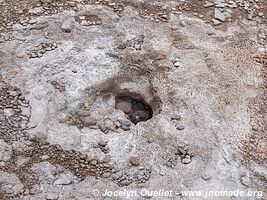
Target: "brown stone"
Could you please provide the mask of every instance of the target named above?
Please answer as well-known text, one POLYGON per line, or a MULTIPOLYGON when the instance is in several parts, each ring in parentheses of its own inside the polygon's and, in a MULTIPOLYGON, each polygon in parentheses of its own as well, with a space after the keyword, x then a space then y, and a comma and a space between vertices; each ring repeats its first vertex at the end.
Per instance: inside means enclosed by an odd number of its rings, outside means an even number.
POLYGON ((130 107, 132 107, 131 103, 127 102, 121 102, 116 105, 116 109, 119 109, 125 112, 126 114, 131 112, 132 108, 130 107))
POLYGON ((91 126, 96 125, 97 121, 94 117, 90 116, 86 116, 88 117, 80 117, 81 122, 82 120, 83 125, 87 126, 91 126))
POLYGON ((138 157, 132 156, 129 158, 129 163, 133 166, 139 166, 140 165, 140 161, 138 157))

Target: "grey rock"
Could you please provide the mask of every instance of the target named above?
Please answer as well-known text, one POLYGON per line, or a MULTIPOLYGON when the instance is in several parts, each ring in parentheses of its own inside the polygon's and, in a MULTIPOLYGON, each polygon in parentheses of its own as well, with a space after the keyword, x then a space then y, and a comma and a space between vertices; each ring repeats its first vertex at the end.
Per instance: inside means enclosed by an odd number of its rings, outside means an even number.
POLYGON ((102 147, 105 147, 107 144, 107 142, 102 140, 98 142, 98 145, 102 147))
POLYGON ((214 6, 214 3, 208 2, 207 1, 204 5, 204 7, 209 7, 214 6))
POLYGON ((177 60, 174 64, 174 67, 180 67, 181 65, 182 64, 178 61, 177 60))
POLYGON ((148 143, 153 143, 154 141, 154 139, 153 138, 149 138, 148 141, 148 143))
POLYGON ((30 117, 31 115, 31 108, 29 107, 21 107, 21 113, 23 116, 30 117))
POLYGON ((128 126, 122 125, 121 128, 122 129, 125 131, 131 130, 130 129, 130 127, 128 126))
POLYGON ((0 140, 0 161, 6 162, 7 161, 10 159, 11 159, 12 151, 12 147, 5 142, 3 141, 5 140, 0 140))
POLYGON ((176 115, 172 115, 171 119, 174 120, 180 120, 181 118, 182 117, 178 114, 174 114, 176 115))
POLYGON ((30 122, 27 124, 27 128, 30 129, 37 127, 38 123, 34 122, 30 122))
POLYGON ((79 117, 85 117, 90 116, 90 112, 86 110, 82 110, 82 109, 78 111, 77 114, 79 117))
POLYGON ((214 13, 214 18, 219 20, 223 22, 226 20, 226 17, 223 12, 222 13, 219 9, 215 8, 214 13))
POLYGON ((12 96, 18 96, 18 92, 14 91, 8 91, 7 93, 12 96))
POLYGON ((43 3, 48 3, 46 4, 52 3, 55 1, 53 0, 39 0, 43 3))
POLYGON ((131 184, 133 182, 130 180, 124 179, 126 180, 123 180, 119 183, 123 186, 127 186, 131 184))
POLYGON ((246 186, 249 186, 251 183, 251 181, 249 177, 245 176, 244 176, 242 177, 241 178, 241 183, 246 186))
POLYGON ((65 21, 64 21, 61 26, 62 31, 67 32, 65 33, 70 33, 72 30, 72 22, 69 20, 65 21))
POLYGON ((216 26, 222 23, 220 22, 222 21, 220 21, 216 19, 212 19, 213 24, 216 26))
POLYGON ((102 174, 103 178, 109 178, 111 174, 107 172, 108 173, 103 173, 103 176, 102 174))
POLYGON ((125 112, 126 113, 130 113, 132 109, 132 107, 131 103, 127 102, 121 102, 116 105, 116 109, 119 109, 125 112))
POLYGON ((185 128, 185 126, 183 125, 177 125, 176 128, 178 130, 184 130, 185 128))
POLYGON ((95 166, 96 164, 97 166, 97 160, 92 160, 90 163, 90 164, 95 166))
POLYGON ((50 158, 48 155, 43 155, 41 158, 41 160, 46 160, 50 158))
POLYGON ((132 122, 128 120, 120 119, 117 120, 119 121, 121 125, 127 126, 131 126, 132 122))
POLYGON ((112 174, 110 177, 114 180, 116 180, 120 178, 121 177, 117 174, 112 174))
POLYGON ((14 115, 15 113, 13 109, 11 108, 7 108, 5 109, 4 110, 4 114, 6 117, 10 117, 14 115))
POLYGON ((49 200, 55 200, 59 198, 58 194, 56 193, 49 193, 46 195, 46 199, 49 200))
POLYGON ((188 155, 186 155, 182 160, 183 165, 184 164, 188 164, 191 163, 191 157, 188 155))
POLYGON ((68 185, 72 183, 73 182, 73 178, 69 175, 65 174, 61 174, 58 179, 53 183, 56 185, 68 185))
POLYGON ((81 122, 82 120, 83 125, 88 126, 92 126, 97 124, 97 120, 93 117, 92 116, 88 116, 86 117, 80 117, 81 122))
POLYGON ((43 8, 41 7, 37 7, 29 9, 28 13, 29 12, 31 14, 39 14, 43 13, 43 8))
POLYGON ((201 176, 205 181, 206 179, 206 181, 211 179, 212 177, 210 173, 207 172, 205 173, 201 176))

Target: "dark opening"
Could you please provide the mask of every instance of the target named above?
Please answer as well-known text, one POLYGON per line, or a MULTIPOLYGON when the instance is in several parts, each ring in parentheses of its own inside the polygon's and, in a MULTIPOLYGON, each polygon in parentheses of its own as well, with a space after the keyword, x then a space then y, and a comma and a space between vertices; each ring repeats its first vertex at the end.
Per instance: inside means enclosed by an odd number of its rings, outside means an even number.
POLYGON ((142 121, 146 121, 152 118, 153 114, 153 112, 151 108, 143 99, 139 97, 135 97, 127 95, 119 95, 115 97, 115 108, 117 109, 121 109, 129 118, 134 124, 136 124, 142 121))

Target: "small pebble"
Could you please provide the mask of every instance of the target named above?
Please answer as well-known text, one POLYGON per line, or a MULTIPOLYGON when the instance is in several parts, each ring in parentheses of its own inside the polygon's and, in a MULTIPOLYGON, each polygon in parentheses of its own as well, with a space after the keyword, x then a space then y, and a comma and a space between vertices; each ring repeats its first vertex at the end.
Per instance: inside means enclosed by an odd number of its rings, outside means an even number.
POLYGON ((191 163, 191 157, 188 155, 186 155, 182 160, 183 165, 184 164, 188 164, 191 163))
POLYGON ((178 130, 184 130, 185 128, 185 126, 183 125, 177 125, 176 128, 178 130))

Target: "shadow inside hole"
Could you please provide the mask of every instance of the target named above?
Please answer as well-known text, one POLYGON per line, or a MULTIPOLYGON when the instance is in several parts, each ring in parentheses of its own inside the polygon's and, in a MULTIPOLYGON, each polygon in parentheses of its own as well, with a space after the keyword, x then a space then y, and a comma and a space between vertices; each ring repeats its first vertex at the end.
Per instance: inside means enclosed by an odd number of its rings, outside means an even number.
POLYGON ((119 95, 115 97, 115 108, 118 109, 122 110, 129 118, 134 124, 136 124, 142 121, 146 121, 152 118, 153 116, 153 112, 151 108, 142 98, 130 96, 128 95, 119 95))

